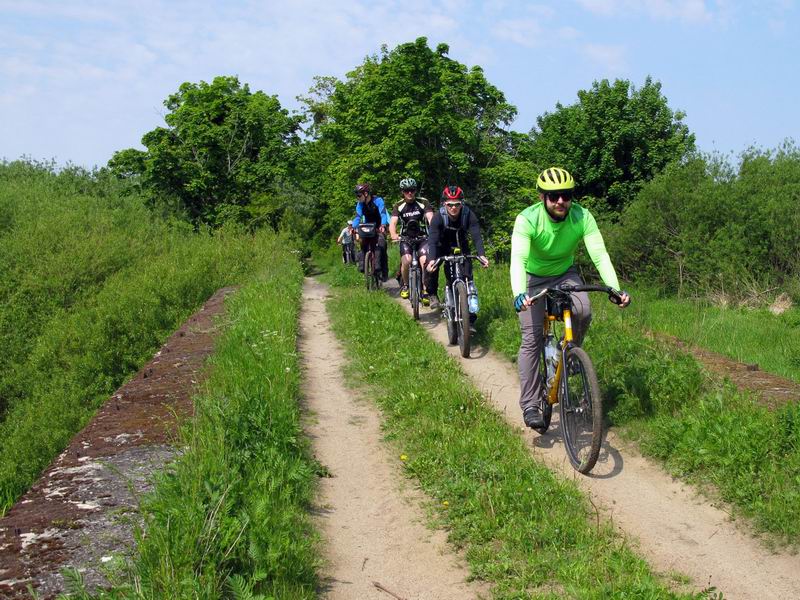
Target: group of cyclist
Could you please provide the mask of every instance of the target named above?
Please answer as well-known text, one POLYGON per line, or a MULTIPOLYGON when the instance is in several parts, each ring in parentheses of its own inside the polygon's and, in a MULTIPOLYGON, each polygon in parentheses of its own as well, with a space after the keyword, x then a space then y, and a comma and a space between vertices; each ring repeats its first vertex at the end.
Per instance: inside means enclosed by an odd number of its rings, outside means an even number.
MULTIPOLYGON (((621 308, 630 304, 630 296, 620 288, 618 279, 593 215, 584 207, 573 201, 576 184, 571 174, 563 168, 550 167, 537 177, 538 202, 522 211, 515 220, 511 242, 510 276, 514 307, 519 315, 522 338, 518 359, 520 378, 520 405, 526 426, 537 429, 544 425, 544 386, 539 369, 543 337, 544 301, 532 300, 540 291, 567 282, 579 285, 584 283, 574 263, 578 243, 583 242, 604 284, 619 292, 621 308)), ((390 216, 382 198, 373 194, 368 183, 356 185, 356 216, 339 237, 340 244, 348 236, 358 236, 359 225, 369 224, 377 228, 376 257, 384 282, 388 279, 386 244, 387 229, 391 240, 400 243, 401 265, 401 297, 408 298, 408 276, 412 250, 416 249, 425 276, 422 303, 438 308, 438 258, 458 252, 469 254, 468 238, 472 239, 479 262, 486 268, 490 264, 486 257, 477 214, 464 203, 464 191, 456 185, 448 185, 441 194, 442 205, 437 212, 426 199, 417 196, 418 187, 414 178, 403 178, 400 183, 401 201, 394 206, 390 216)), ((573 297, 573 327, 576 343, 581 344, 591 321, 591 310, 587 292, 576 292, 573 297)), ((359 268, 363 273, 363 257, 367 239, 362 238, 359 268)), ((467 276, 476 301, 477 291, 469 268, 467 276)), ((470 308, 470 321, 474 322, 478 307, 477 300, 470 308)))

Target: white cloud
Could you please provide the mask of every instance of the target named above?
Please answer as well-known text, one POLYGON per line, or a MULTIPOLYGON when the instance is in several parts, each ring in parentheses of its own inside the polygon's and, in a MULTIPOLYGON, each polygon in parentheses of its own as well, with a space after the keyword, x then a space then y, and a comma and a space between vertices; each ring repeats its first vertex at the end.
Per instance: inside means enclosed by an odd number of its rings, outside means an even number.
POLYGON ((624 47, 620 45, 593 44, 589 43, 582 46, 582 51, 586 57, 600 66, 604 71, 604 75, 609 76, 615 76, 622 75, 627 71, 626 51, 624 47))
POLYGON ((643 13, 654 19, 661 20, 678 20, 690 23, 702 23, 711 21, 713 17, 712 11, 708 8, 706 0, 576 0, 578 4, 591 12, 607 16, 619 16, 627 14, 636 14, 643 13))
POLYGON ((543 44, 543 31, 542 27, 538 21, 531 19, 523 20, 503 20, 498 22, 492 27, 491 32, 494 37, 503 40, 509 40, 525 47, 531 48, 543 44))

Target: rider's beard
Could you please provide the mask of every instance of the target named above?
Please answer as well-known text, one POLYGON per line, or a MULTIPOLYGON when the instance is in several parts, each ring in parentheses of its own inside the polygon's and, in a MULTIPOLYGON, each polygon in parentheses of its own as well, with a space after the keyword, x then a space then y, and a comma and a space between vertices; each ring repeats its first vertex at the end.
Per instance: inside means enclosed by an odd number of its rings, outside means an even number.
POLYGON ((561 222, 565 221, 569 214, 571 206, 567 208, 563 216, 558 215, 558 214, 553 212, 546 204, 545 206, 549 216, 555 222, 561 222))

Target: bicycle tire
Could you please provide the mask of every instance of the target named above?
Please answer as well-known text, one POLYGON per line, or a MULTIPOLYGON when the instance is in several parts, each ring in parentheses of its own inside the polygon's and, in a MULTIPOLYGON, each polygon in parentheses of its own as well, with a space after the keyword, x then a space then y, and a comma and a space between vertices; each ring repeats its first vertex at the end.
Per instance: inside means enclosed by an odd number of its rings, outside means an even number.
POLYGON ((374 253, 371 249, 366 251, 364 259, 364 271, 366 287, 369 290, 377 289, 375 285, 375 276, 374 253))
POLYGON ((542 348, 540 352, 539 369, 539 376, 542 383, 541 388, 543 390, 542 405, 542 414, 544 425, 543 427, 533 427, 534 430, 541 435, 547 432, 551 423, 552 415, 552 406, 547 399, 549 389, 547 385, 547 375, 544 348, 544 344, 542 344, 542 348))
POLYGON ((412 268, 409 274, 409 280, 410 298, 413 316, 415 320, 419 319, 420 292, 419 287, 419 276, 418 269, 412 268))
POLYGON ((447 303, 445 306, 445 313, 448 339, 449 345, 456 345, 458 342, 458 330, 456 324, 456 317, 455 312, 456 310, 454 306, 447 306, 447 303))
POLYGON ((572 465, 578 472, 586 474, 594 467, 598 458, 602 441, 603 429, 602 400, 595 370, 587 353, 581 347, 569 347, 566 353, 566 386, 562 384, 560 392, 560 412, 562 433, 566 451, 572 465))
POLYGON ((466 284, 462 281, 456 281, 453 287, 454 302, 456 307, 456 316, 458 336, 458 340, 461 356, 467 359, 470 355, 470 339, 469 312, 467 291, 466 284))

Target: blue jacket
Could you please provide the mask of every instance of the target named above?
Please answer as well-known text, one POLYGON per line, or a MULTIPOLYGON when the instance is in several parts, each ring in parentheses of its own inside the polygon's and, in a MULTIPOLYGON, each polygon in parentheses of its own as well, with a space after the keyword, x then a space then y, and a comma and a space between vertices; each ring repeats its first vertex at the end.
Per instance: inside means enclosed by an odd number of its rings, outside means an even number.
POLYGON ((353 222, 353 228, 356 229, 361 222, 374 224, 388 226, 389 222, 389 216, 382 197, 374 196, 369 206, 362 202, 357 202, 356 207, 356 216, 353 222))

